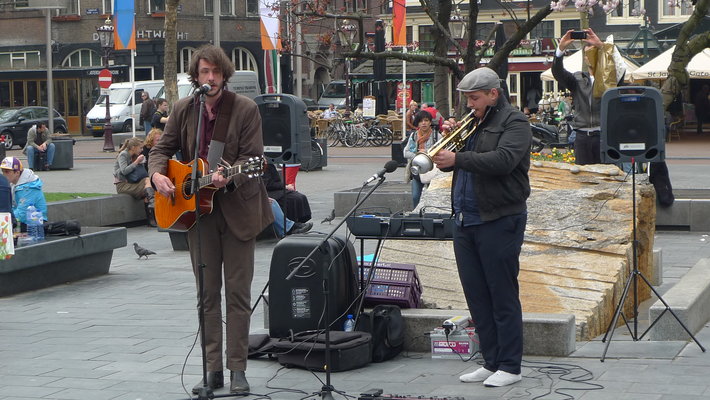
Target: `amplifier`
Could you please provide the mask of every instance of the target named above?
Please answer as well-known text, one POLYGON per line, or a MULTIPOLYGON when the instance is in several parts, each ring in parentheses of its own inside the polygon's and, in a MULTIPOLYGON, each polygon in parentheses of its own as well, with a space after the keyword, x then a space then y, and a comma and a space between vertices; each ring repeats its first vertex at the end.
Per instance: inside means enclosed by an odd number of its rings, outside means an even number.
POLYGON ((439 239, 452 239, 455 226, 455 221, 450 214, 438 213, 399 213, 391 215, 367 214, 349 217, 346 222, 349 229, 353 235, 362 237, 366 236, 384 238, 439 239))

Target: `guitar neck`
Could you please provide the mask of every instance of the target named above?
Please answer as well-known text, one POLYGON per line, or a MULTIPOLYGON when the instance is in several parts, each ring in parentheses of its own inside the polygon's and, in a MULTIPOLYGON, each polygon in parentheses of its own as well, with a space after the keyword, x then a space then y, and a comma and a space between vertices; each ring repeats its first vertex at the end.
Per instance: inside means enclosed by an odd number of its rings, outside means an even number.
MULTIPOLYGON (((238 165, 231 167, 227 168, 222 171, 222 175, 226 178, 229 179, 238 174, 242 172, 243 165, 238 165)), ((199 188, 201 189, 212 184, 212 174, 210 174, 199 178, 199 188)))

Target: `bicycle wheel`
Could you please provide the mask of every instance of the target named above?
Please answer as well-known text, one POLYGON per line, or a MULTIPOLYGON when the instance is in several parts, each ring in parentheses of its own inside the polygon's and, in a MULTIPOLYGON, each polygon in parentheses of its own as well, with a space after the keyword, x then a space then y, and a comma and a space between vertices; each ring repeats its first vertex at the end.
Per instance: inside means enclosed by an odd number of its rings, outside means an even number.
POLYGON ((340 131, 337 130, 331 127, 326 131, 327 145, 330 147, 334 147, 338 145, 341 141, 340 138, 341 138, 340 131))
POLYGON ((369 129, 368 136, 370 138, 369 143, 372 146, 378 147, 383 145, 384 139, 384 135, 382 131, 379 127, 374 127, 374 126, 369 129))
POLYGON ((356 132, 351 129, 348 130, 343 132, 343 136, 342 136, 341 140, 347 148, 348 147, 356 147, 359 141, 359 136, 356 132))
POLYGON ((393 140, 393 134, 392 130, 386 127, 380 127, 381 132, 382 131, 383 135, 382 146, 388 146, 392 144, 393 140))

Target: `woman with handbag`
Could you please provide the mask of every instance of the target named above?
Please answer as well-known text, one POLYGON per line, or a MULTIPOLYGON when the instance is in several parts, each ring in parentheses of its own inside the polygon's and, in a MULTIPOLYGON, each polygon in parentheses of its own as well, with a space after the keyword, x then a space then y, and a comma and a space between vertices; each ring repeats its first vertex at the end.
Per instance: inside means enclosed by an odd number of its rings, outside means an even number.
POLYGON ((145 165, 145 156, 141 153, 143 149, 143 140, 134 137, 126 140, 119 150, 114 167, 114 182, 117 193, 123 193, 128 194, 137 199, 144 199, 146 216, 149 224, 152 226, 156 226, 154 210, 154 191, 150 184, 147 171, 145 165))
POLYGON ((405 180, 411 180, 413 203, 413 207, 416 208, 419 202, 424 186, 428 184, 435 172, 431 171, 428 176, 416 175, 411 175, 411 163, 416 154, 420 152, 425 153, 437 142, 437 138, 432 126, 432 117, 430 113, 422 110, 417 113, 414 120, 414 124, 417 128, 417 131, 411 134, 403 150, 404 156, 408 161, 405 174, 405 180))

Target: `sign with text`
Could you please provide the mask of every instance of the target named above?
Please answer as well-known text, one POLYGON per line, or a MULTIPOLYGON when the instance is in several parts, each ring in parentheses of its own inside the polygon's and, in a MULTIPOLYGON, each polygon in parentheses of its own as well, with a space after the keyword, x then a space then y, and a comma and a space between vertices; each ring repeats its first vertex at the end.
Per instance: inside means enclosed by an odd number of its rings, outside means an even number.
POLYGON ((363 116, 368 117, 375 117, 376 113, 376 98, 373 96, 365 96, 363 99, 363 116))

